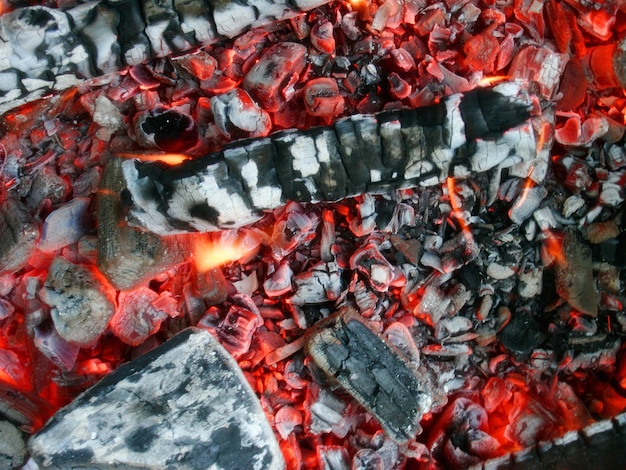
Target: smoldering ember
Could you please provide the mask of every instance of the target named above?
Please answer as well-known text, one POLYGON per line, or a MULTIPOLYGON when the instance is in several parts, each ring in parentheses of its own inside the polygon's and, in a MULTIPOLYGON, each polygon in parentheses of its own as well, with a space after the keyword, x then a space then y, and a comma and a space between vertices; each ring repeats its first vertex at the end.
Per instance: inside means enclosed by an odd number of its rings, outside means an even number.
POLYGON ((432 468, 620 468, 626 456, 626 271, 626 137, 626 6, 618 0, 297 0, 285 3, 268 1, 35 1, 4 3, 0 23, 1 200, 0 218, 0 468, 371 469, 432 468))

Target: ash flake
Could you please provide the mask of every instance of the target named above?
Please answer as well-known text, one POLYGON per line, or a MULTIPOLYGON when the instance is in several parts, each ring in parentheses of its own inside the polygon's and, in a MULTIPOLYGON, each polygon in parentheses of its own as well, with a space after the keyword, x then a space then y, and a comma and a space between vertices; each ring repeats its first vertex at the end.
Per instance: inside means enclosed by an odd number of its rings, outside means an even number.
POLYGON ((449 131, 449 142, 446 143, 453 149, 455 149, 465 145, 466 141, 465 124, 461 115, 460 106, 462 95, 453 95, 445 101, 446 113, 446 122, 445 126, 449 131))
POLYGON ((297 136, 294 140, 291 150, 293 157, 293 161, 292 166, 293 170, 299 172, 300 176, 304 178, 318 174, 320 170, 320 165, 316 157, 318 153, 315 141, 310 136, 297 136))

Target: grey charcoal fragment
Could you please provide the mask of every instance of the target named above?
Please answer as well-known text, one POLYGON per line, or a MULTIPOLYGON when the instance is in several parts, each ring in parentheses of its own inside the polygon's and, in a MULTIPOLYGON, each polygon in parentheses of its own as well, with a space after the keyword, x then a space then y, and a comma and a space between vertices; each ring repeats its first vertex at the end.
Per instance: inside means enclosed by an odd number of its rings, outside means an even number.
POLYGON ((88 347, 93 345, 104 331, 115 310, 115 291, 103 275, 97 270, 89 266, 85 266, 72 263, 61 257, 56 257, 50 267, 46 281, 40 292, 40 298, 51 307, 51 314, 54 325, 57 331, 62 338, 70 343, 83 347, 88 347))
POLYGON ((272 470, 286 467, 278 444, 258 400, 237 363, 207 330, 190 328, 140 358, 123 365, 57 413, 44 428, 29 440, 29 449, 33 458, 41 468, 67 469, 71 468, 126 469, 231 469, 272 470))
POLYGON ((38 227, 30 214, 23 208, 21 204, 12 197, 9 197, 4 200, 0 209, 0 241, 0 272, 17 271, 25 266, 36 244, 39 235, 39 231, 38 227))
POLYGON ((76 242, 87 233, 90 227, 90 220, 88 216, 88 210, 90 203, 90 199, 85 197, 77 197, 49 214, 44 222, 38 248, 43 251, 54 251, 76 242))
POLYGON ((520 356, 524 356, 529 354, 546 340, 546 335, 538 321, 529 313, 520 309, 514 313, 510 321, 501 332, 498 337, 504 347, 512 353, 520 356))
POLYGON ((26 446, 23 434, 20 430, 8 421, 0 421, 0 468, 5 469, 16 468, 22 465, 26 459, 26 446))
POLYGON ((613 66, 617 79, 621 87, 626 87, 626 36, 618 43, 613 58, 613 66))
POLYGON ((8 419, 27 432, 31 432, 35 429, 40 427, 47 418, 51 416, 54 411, 52 405, 34 392, 20 391, 16 390, 15 387, 7 383, 0 382, 0 415, 8 419))
POLYGON ((595 284, 593 276, 592 259, 592 249, 586 245, 576 231, 568 230, 563 243, 563 258, 557 261, 555 270, 557 293, 573 308, 583 313, 596 317, 598 313, 595 284))
POLYGON ((366 325, 364 320, 350 308, 337 312, 319 323, 307 337, 306 350, 320 368, 330 377, 335 379, 362 405, 377 419, 387 434, 397 442, 405 442, 411 440, 421 431, 420 422, 423 415, 445 402, 445 396, 434 385, 433 379, 426 369, 417 367, 392 348, 366 325))
POLYGON ((519 225, 521 224, 532 215, 534 211, 538 209, 540 204, 548 194, 547 190, 542 186, 534 186, 527 188, 525 188, 523 194, 518 197, 509 211, 509 217, 512 222, 519 225))
POLYGON ((336 300, 340 296, 343 286, 340 270, 335 262, 321 263, 315 265, 305 272, 301 273, 293 278, 295 294, 289 300, 290 303, 297 305, 306 305, 323 303, 336 300))
POLYGON ((191 253, 190 237, 186 236, 173 236, 163 239, 154 234, 145 232, 127 225, 124 220, 120 195, 124 190, 121 168, 122 159, 113 158, 106 167, 102 179, 97 202, 98 234, 98 267, 115 287, 122 290, 130 289, 187 260, 191 253))

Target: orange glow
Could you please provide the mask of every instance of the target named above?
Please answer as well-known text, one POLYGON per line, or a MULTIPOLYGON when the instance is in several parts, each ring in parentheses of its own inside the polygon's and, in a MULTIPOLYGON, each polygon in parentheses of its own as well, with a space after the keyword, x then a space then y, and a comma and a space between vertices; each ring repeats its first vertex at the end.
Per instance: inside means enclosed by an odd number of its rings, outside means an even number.
POLYGON ((354 12, 358 12, 360 18, 363 20, 367 19, 369 16, 369 0, 348 0, 354 12))
POLYGON ((455 179, 452 177, 448 177, 446 180, 447 187, 451 206, 456 219, 460 227, 464 233, 468 233, 469 229, 462 216, 462 207, 461 202, 457 194, 455 179))
POLYGON ((501 75, 499 76, 485 77, 480 80, 478 84, 479 87, 489 87, 494 85, 503 81, 506 81, 510 79, 510 77, 505 75, 501 75))
POLYGON ((554 262, 562 263, 566 260, 563 251, 563 241, 562 237, 550 231, 544 231, 544 238, 542 246, 542 257, 547 267, 554 262))
POLYGON ((9 384, 18 389, 24 391, 28 391, 32 389, 32 386, 29 377, 28 371, 25 365, 21 363, 18 354, 10 350, 6 349, 7 350, 0 350, 0 381, 9 384))
POLYGON ((255 255, 261 244, 261 238, 258 233, 250 230, 231 230, 229 231, 222 231, 215 234, 208 234, 197 238, 195 244, 194 255, 193 255, 196 268, 199 272, 205 272, 211 269, 236 261, 240 261, 255 255))
POLYGON ((132 158, 137 159, 143 161, 157 161, 162 162, 168 165, 177 165, 190 158, 189 156, 182 154, 166 153, 162 154, 154 153, 120 153, 119 156, 125 158, 132 158))
POLYGON ((113 368, 109 363, 104 362, 97 358, 91 358, 93 359, 88 359, 77 364, 77 370, 85 374, 90 375, 105 375, 112 372, 113 368))

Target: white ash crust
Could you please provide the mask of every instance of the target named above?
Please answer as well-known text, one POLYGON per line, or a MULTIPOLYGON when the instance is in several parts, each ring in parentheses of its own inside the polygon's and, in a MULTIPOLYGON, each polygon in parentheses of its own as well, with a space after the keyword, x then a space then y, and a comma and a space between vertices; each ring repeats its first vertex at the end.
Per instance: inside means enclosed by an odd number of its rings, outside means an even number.
POLYGON ((236 362, 208 331, 197 329, 188 329, 149 353, 121 367, 56 414, 52 420, 29 441, 29 450, 40 468, 67 468, 79 466, 102 468, 170 468, 189 469, 206 468, 225 469, 238 467, 254 470, 282 470, 285 466, 277 441, 257 399, 236 362))

